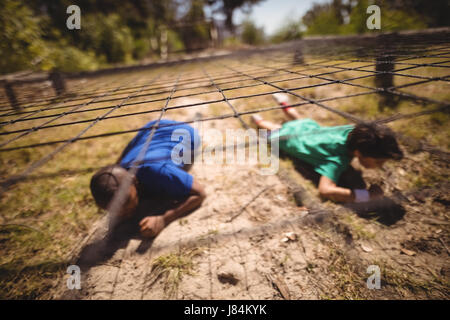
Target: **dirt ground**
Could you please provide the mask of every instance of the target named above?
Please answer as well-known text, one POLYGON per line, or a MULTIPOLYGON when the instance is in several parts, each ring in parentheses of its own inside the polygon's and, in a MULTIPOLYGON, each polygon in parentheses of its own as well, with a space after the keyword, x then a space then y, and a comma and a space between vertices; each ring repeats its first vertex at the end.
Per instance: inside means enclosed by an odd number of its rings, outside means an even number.
MULTIPOLYGON (((365 182, 384 184, 389 199, 370 208, 349 208, 320 200, 313 183, 300 174, 291 160, 282 157, 277 175, 260 175, 258 164, 226 165, 195 163, 191 173, 205 186, 208 197, 200 208, 190 215, 171 224, 153 241, 141 239, 132 226, 114 239, 107 237, 107 220, 106 215, 93 227, 87 241, 80 244, 79 251, 73 262, 81 267, 81 290, 68 290, 66 284, 69 275, 57 281, 52 293, 52 299, 424 299, 449 299, 449 253, 448 186, 429 187, 405 192, 401 191, 401 179, 410 165, 427 156, 423 153, 409 154, 401 166, 390 167, 380 172, 363 171, 365 182), (371 264, 380 267, 381 289, 367 288, 368 268, 371 264), (384 219, 376 220, 377 211, 384 219)), ((203 122, 203 129, 214 128, 221 130, 241 127, 238 119, 203 122)), ((195 117, 195 110, 184 110, 169 115, 176 121, 195 117)), ((305 116, 321 118, 327 117, 312 107, 304 110, 305 116)), ((202 136, 204 145, 215 145, 214 137, 202 136)), ((210 108, 204 106, 201 113, 202 117, 212 116, 210 108)), ((187 100, 182 103, 197 102, 187 100)))

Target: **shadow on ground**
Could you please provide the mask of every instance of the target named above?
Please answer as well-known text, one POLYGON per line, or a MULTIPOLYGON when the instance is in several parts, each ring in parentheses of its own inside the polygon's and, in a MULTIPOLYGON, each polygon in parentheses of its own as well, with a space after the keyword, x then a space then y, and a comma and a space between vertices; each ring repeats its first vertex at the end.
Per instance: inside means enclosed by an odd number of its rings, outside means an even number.
MULTIPOLYGON (((383 197, 383 198, 362 203, 352 203, 344 204, 345 207, 353 211, 359 216, 366 219, 373 219, 385 225, 389 226, 394 224, 403 218, 406 212, 405 208, 398 202, 388 197, 383 197)), ((364 189, 368 187, 362 176, 361 172, 350 166, 342 175, 338 182, 338 186, 353 189, 364 189)), ((304 178, 310 180, 317 187, 319 183, 320 176, 321 175, 314 171, 313 167, 309 164, 296 158, 290 156, 280 151, 280 157, 284 159, 290 159, 294 165, 296 171, 300 173, 304 178)), ((294 195, 297 205, 302 206, 306 203, 305 198, 308 197, 304 194, 304 190, 300 190, 294 195)))
POLYGON ((92 267, 103 263, 113 257, 117 250, 128 247, 129 240, 134 239, 142 240, 136 251, 138 254, 145 254, 151 247, 155 238, 151 239, 144 238, 140 235, 139 228, 139 222, 146 216, 162 215, 167 210, 177 205, 175 201, 167 199, 160 199, 145 197, 140 203, 136 213, 133 217, 117 226, 112 230, 108 230, 104 236, 99 239, 88 244, 82 249, 76 264, 80 266, 85 271, 92 267))

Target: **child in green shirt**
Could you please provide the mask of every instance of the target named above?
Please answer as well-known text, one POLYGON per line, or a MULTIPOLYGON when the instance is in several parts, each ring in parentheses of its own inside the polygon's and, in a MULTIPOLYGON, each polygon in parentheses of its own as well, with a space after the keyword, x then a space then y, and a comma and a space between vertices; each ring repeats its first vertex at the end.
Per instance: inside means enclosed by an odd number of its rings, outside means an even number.
MULTIPOLYGON (((370 168, 380 168, 388 160, 402 160, 403 154, 398 145, 393 131, 386 127, 373 124, 364 124, 329 127, 323 127, 313 120, 309 119, 302 119, 299 113, 292 107, 286 107, 282 109, 292 121, 279 125, 263 119, 258 114, 252 117, 256 125, 260 128, 271 130, 271 139, 279 137, 279 146, 281 150, 312 165, 315 171, 321 175, 318 186, 319 192, 322 197, 341 202, 363 202, 383 196, 381 188, 375 185, 368 190, 362 189, 352 190, 336 186, 340 176, 349 166, 352 159, 356 156, 363 167, 370 168)), ((273 94, 274 98, 282 106, 287 106, 287 96, 282 94, 273 94)))

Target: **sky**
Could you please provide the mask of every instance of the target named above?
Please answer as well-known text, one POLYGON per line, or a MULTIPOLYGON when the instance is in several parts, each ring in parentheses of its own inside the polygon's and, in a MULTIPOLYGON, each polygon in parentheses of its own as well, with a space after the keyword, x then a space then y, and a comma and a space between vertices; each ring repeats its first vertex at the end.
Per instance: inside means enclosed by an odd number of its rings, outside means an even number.
MULTIPOLYGON (((312 7, 313 3, 321 3, 330 2, 330 0, 265 0, 260 3, 253 6, 250 18, 258 27, 263 27, 266 34, 270 35, 288 19, 300 19, 306 12, 306 11, 312 7)), ((248 16, 240 10, 236 10, 234 17, 234 23, 238 24, 248 16)))

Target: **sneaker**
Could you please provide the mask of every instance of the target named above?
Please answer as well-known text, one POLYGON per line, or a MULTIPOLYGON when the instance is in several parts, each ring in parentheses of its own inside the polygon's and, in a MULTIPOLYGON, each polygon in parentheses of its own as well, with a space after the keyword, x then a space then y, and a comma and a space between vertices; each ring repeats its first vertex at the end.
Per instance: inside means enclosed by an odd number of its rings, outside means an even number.
POLYGON ((283 93, 275 93, 271 95, 274 99, 276 101, 281 105, 286 105, 288 103, 289 99, 288 95, 283 93))

